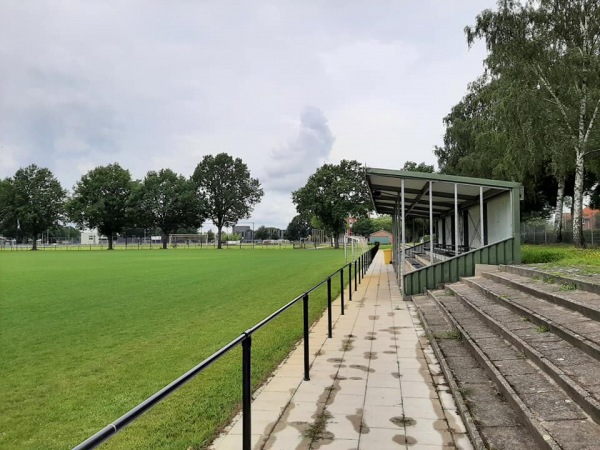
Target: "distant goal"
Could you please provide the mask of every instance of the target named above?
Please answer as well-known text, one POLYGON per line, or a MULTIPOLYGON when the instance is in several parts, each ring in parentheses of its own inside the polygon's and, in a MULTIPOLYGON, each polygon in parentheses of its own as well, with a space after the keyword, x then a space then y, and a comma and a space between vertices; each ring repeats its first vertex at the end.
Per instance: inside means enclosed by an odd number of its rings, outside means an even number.
POLYGON ((169 246, 176 247, 180 245, 201 245, 207 243, 207 234, 171 234, 169 237, 169 246))

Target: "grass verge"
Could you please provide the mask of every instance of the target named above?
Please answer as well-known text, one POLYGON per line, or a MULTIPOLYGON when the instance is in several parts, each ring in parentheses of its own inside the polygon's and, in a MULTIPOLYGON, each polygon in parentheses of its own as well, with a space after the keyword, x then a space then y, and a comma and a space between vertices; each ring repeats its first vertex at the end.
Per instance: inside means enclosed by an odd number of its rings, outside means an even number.
POLYGON ((569 266, 580 268, 583 272, 592 273, 600 273, 600 249, 596 248, 590 249, 581 249, 568 245, 522 245, 522 262, 525 264, 545 264, 548 268, 569 266))

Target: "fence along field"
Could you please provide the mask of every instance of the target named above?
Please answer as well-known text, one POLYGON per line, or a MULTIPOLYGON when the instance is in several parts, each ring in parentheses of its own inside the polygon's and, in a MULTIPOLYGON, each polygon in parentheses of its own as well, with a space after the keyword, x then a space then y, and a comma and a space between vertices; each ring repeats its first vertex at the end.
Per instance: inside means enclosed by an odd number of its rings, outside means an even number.
MULTIPOLYGON (((224 251, 84 252, 0 252, 0 309, 2 357, 0 436, 0 448, 67 448, 75 445, 165 385, 248 328, 344 264, 343 251, 274 250, 255 252, 224 251)), ((240 351, 234 351, 106 444, 106 448, 202 448, 229 419, 241 402, 240 351)), ((301 307, 295 306, 255 335, 253 347, 253 381, 256 385, 264 380, 302 334, 301 307)), ((311 318, 315 319, 325 307, 325 292, 324 288, 310 297, 311 318)), ((339 291, 338 283, 333 283, 335 296, 339 291)))

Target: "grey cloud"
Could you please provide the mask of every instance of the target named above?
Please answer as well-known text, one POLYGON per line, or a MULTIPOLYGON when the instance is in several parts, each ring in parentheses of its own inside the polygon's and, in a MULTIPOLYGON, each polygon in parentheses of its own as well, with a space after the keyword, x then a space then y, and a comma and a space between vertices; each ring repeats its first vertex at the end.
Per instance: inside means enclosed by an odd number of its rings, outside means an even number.
POLYGON ((0 178, 13 175, 16 168, 33 163, 50 167, 67 189, 90 168, 117 161, 139 178, 149 171, 169 167, 188 176, 204 154, 226 152, 242 158, 265 186, 265 198, 251 218, 258 223, 286 225, 295 212, 288 193, 304 184, 308 176, 324 163, 348 158, 389 167, 401 166, 417 150, 431 155, 430 148, 441 139, 441 119, 463 94, 467 83, 480 74, 484 49, 467 51, 463 30, 483 8, 494 6, 496 0, 388 2, 374 9, 368 2, 252 2, 244 6, 237 2, 160 2, 107 0, 103 2, 37 0, 33 2, 3 2, 0 27, 0 178), (298 125, 290 132, 288 117, 296 118, 303 111, 298 125), (306 105, 320 105, 326 116, 316 108, 301 109, 306 105))
POLYGON ((310 174, 327 159, 330 154, 335 138, 329 127, 327 119, 320 109, 313 107, 306 107, 301 114, 300 127, 297 136, 286 144, 272 151, 271 158, 266 169, 266 177, 262 180, 267 188, 276 191, 285 191, 289 192, 302 186, 310 174))
MULTIPOLYGON (((82 159, 92 161, 101 158, 114 156, 118 147, 117 143, 123 131, 117 121, 115 113, 84 80, 79 77, 46 67, 21 67, 19 80, 12 79, 13 92, 5 90, 0 101, 0 113, 4 119, 0 125, 1 140, 18 148, 22 166, 33 162, 41 166, 47 167, 56 172, 64 170, 64 164, 74 163, 73 159, 82 159)), ((0 82, 12 76, 5 72, 0 78, 0 82)))

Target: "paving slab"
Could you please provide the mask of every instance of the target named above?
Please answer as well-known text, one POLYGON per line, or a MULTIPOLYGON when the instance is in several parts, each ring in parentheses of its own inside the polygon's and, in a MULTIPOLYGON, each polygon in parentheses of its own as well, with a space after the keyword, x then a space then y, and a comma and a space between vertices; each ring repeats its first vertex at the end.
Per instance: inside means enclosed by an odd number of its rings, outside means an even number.
MULTIPOLYGON (((252 411, 252 427, 253 449, 325 449, 329 450, 430 449, 472 449, 463 424, 424 332, 413 303, 403 301, 391 265, 385 265, 380 251, 349 302, 345 294, 345 315, 340 315, 339 297, 334 303, 334 321, 333 338, 327 339, 326 314, 313 326, 309 338, 311 357, 310 381, 303 381, 303 353, 302 342, 279 367, 268 382, 255 392, 252 411)), ((213 450, 241 449, 242 418, 240 413, 212 445, 213 450)))

